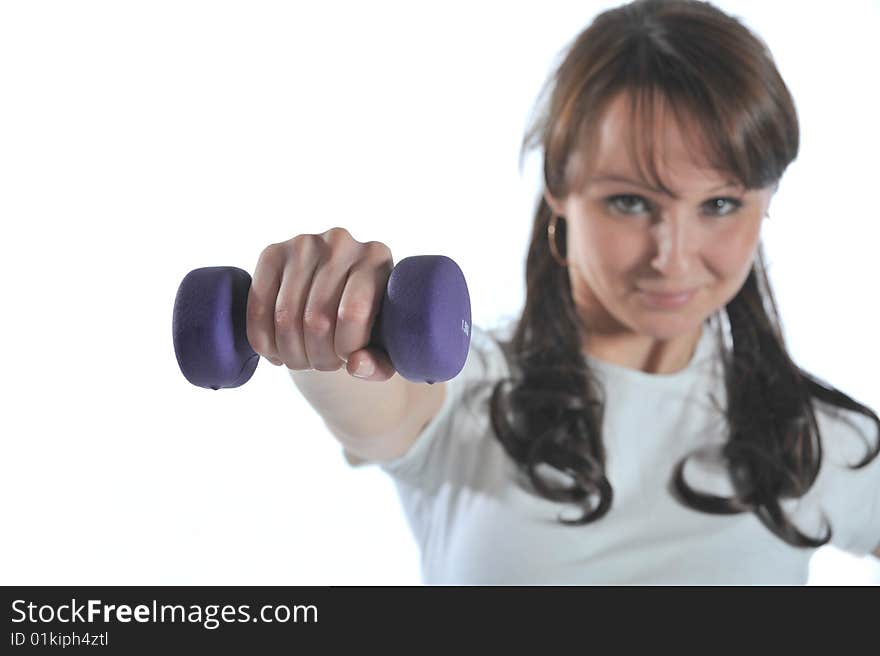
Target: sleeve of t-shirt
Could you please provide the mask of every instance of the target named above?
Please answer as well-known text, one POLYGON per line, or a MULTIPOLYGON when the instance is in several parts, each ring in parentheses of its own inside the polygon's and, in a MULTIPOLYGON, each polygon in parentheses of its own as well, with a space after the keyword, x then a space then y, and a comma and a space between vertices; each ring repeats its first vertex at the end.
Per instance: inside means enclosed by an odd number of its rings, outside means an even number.
POLYGON ((852 470, 850 466, 860 462, 877 443, 879 437, 877 424, 870 418, 854 411, 837 409, 824 404, 820 407, 832 409, 816 413, 823 446, 823 461, 816 483, 820 505, 830 523, 832 532, 831 545, 857 556, 864 556, 874 551, 880 544, 880 454, 862 468, 852 470))
POLYGON ((378 463, 379 467, 393 478, 421 487, 428 487, 440 483, 447 473, 460 465, 459 460, 466 459, 473 450, 468 448, 469 444, 476 440, 484 427, 487 417, 488 408, 486 401, 491 390, 491 383, 507 373, 504 356, 494 334, 472 324, 470 347, 464 366, 458 375, 446 382, 446 391, 442 405, 437 413, 425 426, 415 441, 405 453, 396 459, 378 463), (476 389, 473 384, 481 382, 489 383, 476 389))

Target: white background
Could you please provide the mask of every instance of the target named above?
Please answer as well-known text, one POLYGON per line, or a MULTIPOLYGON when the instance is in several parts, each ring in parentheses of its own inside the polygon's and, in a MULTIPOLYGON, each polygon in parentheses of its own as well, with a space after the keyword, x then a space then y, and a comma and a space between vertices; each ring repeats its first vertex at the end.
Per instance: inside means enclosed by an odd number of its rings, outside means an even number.
MULTIPOLYGON (((249 384, 234 390, 211 391, 189 385, 178 369, 171 341, 172 306, 177 286, 189 269, 231 264, 253 272, 260 250, 270 243, 343 225, 360 241, 383 240, 396 256, 443 253, 458 262, 468 279, 475 323, 488 327, 522 309, 525 252, 539 178, 535 156, 519 171, 518 148, 532 104, 557 54, 609 2, 205 2, 4 2, 0 7, 0 261, 3 277, 0 497, 0 584, 418 584, 418 556, 390 479, 376 468, 350 469, 333 438, 283 370, 262 362, 249 384)), ((781 183, 764 235, 787 336, 796 362, 874 408, 880 408, 877 283, 877 77, 880 4, 866 1, 819 3, 730 0, 716 4, 741 18, 768 43, 796 101, 801 121, 801 152, 781 183)), ((813 560, 810 583, 880 583, 878 560, 853 558, 826 547, 813 560)))

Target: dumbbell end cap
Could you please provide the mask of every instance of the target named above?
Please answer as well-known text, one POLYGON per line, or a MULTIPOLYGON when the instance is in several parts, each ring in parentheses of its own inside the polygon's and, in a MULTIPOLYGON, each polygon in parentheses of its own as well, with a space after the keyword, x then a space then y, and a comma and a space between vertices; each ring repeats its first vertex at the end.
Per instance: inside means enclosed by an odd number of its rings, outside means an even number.
POLYGON ((241 386, 249 380, 259 363, 259 357, 249 345, 246 334, 246 304, 252 278, 247 272, 236 267, 222 266, 195 269, 186 275, 178 288, 173 309, 172 330, 175 353, 180 370, 191 384, 214 390, 241 386))

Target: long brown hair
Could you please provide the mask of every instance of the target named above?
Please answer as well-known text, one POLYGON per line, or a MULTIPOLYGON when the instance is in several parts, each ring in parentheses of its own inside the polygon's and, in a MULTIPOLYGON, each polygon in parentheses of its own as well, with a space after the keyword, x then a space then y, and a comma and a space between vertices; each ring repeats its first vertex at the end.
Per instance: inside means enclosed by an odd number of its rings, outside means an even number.
MULTIPOLYGON (((650 146, 654 101, 666 100, 678 116, 697 122, 693 134, 702 136, 713 165, 751 190, 777 184, 799 149, 799 128, 795 105, 765 43, 736 19, 707 2, 691 0, 638 0, 601 13, 566 49, 565 56, 542 89, 535 118, 523 138, 523 152, 541 146, 545 187, 557 199, 565 196, 571 183, 565 171, 572 152, 595 144, 595 128, 612 98, 622 91, 628 94, 633 120, 650 146)), ((536 209, 526 264, 526 302, 511 339, 503 345, 512 364, 512 376, 496 382, 490 398, 490 419, 496 437, 544 498, 580 505, 585 513, 578 520, 558 519, 563 523, 579 525, 599 520, 612 506, 613 490, 605 474, 605 453, 600 429, 604 406, 603 389, 581 353, 583 325, 574 306, 567 270, 551 257, 547 227, 553 213, 542 195, 536 209), (540 463, 569 475, 575 487, 557 487, 538 473, 540 463)), ((715 514, 753 512, 777 537, 794 546, 817 547, 830 541, 831 528, 821 537, 804 536, 784 514, 779 500, 801 496, 812 486, 822 463, 822 446, 812 403, 814 399, 869 416, 880 430, 880 420, 872 410, 799 368, 789 357, 759 243, 753 266, 738 294, 725 306, 733 350, 723 349, 729 435, 721 453, 736 495, 728 499, 690 489, 682 475, 687 455, 670 474, 679 501, 692 509, 715 514)), ((647 168, 653 182, 668 193, 649 152, 647 168)), ((880 451, 880 440, 854 468, 866 466, 880 451)), ((557 245, 565 244, 565 221, 557 222, 557 245)))

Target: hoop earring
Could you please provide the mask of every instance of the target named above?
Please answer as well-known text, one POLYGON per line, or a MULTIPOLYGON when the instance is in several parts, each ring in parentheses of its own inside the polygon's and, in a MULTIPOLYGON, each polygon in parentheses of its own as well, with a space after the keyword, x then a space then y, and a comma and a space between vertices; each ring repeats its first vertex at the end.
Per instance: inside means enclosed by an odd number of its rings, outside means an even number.
POLYGON ((551 253, 554 259, 559 265, 564 267, 568 265, 567 259, 563 259, 558 252, 556 242, 556 222, 558 218, 565 218, 553 215, 548 225, 548 237, 551 253))

